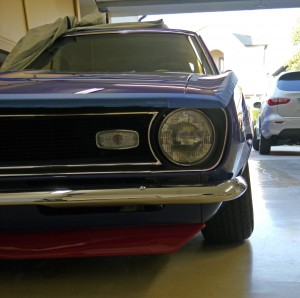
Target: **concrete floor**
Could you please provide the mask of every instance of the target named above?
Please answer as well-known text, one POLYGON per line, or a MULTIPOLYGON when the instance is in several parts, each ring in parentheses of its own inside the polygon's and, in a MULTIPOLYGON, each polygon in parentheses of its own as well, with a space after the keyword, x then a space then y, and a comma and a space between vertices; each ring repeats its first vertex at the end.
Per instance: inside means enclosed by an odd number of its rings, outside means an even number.
POLYGON ((197 236, 176 254, 159 256, 104 257, 100 258, 53 260, 0 261, 0 297, 5 298, 21 297, 26 298, 94 297, 115 298, 198 298, 225 297, 236 298, 252 297, 267 298, 292 298, 300 296, 300 147, 283 147, 272 148, 271 156, 261 156, 256 152, 252 152, 250 164, 255 213, 255 231, 251 238, 241 245, 218 247, 211 247, 204 244, 201 235, 197 236))

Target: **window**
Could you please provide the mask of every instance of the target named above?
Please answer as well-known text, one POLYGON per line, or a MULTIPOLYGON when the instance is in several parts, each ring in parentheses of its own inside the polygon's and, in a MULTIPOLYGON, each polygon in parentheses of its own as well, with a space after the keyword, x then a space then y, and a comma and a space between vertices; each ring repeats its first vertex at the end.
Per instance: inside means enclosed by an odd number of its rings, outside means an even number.
POLYGON ((281 76, 278 81, 277 85, 279 89, 286 91, 300 91, 300 72, 290 72, 292 73, 287 73, 281 76))
POLYGON ((219 59, 218 68, 220 72, 224 72, 224 57, 219 57, 219 59))

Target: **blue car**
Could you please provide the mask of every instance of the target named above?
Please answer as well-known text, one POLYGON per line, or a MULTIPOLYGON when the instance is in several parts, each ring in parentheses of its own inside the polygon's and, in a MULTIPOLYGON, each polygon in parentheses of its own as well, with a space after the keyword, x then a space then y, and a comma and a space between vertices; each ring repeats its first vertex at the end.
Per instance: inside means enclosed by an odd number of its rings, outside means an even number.
POLYGON ((248 160, 252 145, 252 133, 248 110, 236 76, 232 71, 219 74, 211 56, 202 39, 194 32, 170 29, 158 22, 144 23, 110 24, 70 28, 39 49, 19 51, 31 38, 25 38, 4 64, 0 76, 0 131, 1 136, 0 157, 0 258, 12 259, 170 253, 176 251, 201 230, 207 243, 218 244, 241 242, 251 236, 253 229, 253 212, 248 160))

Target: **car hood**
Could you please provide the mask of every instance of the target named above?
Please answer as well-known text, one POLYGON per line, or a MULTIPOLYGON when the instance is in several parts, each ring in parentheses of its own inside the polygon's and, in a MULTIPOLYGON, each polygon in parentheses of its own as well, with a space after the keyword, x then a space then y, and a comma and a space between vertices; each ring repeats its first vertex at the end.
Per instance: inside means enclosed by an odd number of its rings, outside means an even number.
POLYGON ((207 99, 212 98, 216 101, 224 101, 224 93, 228 102, 232 95, 236 83, 233 76, 229 76, 229 74, 202 76, 196 74, 178 73, 162 73, 154 74, 145 73, 141 74, 131 73, 106 74, 92 73, 56 73, 45 71, 15 71, 0 73, 0 101, 8 99, 9 95, 14 96, 20 101, 23 96, 26 100, 31 94, 40 94, 30 98, 45 98, 51 96, 57 98, 61 97, 76 98, 80 95, 80 100, 93 96, 95 98, 116 98, 117 93, 119 98, 129 96, 134 99, 137 95, 141 98, 158 97, 163 98, 172 95, 174 97, 178 96, 182 98, 187 95, 196 96, 207 99), (226 90, 226 95, 223 91, 226 90))

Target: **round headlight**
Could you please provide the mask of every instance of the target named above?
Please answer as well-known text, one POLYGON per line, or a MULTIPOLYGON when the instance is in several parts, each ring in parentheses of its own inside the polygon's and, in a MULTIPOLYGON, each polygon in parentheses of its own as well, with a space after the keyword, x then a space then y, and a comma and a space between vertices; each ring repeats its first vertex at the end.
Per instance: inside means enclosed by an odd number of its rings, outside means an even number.
POLYGON ((179 165, 188 166, 194 165, 202 162, 207 158, 213 147, 215 140, 215 135, 214 128, 210 119, 202 112, 198 110, 188 109, 180 109, 166 116, 159 129, 159 144, 163 153, 170 161, 179 165))

